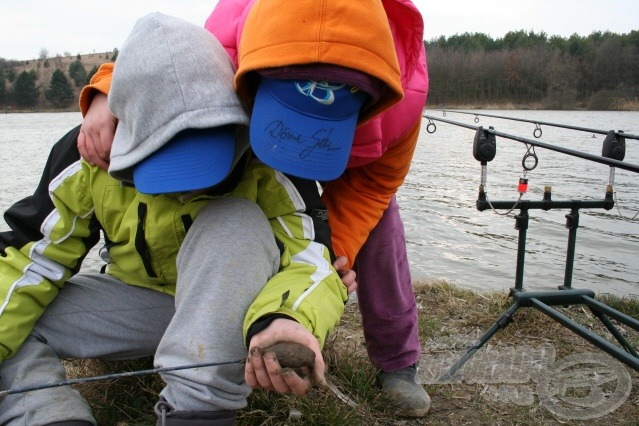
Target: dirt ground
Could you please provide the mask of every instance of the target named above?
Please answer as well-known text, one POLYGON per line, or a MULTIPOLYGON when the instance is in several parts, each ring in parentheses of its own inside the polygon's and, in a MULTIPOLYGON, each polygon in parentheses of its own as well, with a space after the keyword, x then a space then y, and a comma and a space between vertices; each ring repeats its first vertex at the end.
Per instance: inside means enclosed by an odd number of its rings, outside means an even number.
MULTIPOLYGON (((420 362, 420 375, 432 400, 432 408, 427 418, 418 420, 398 419, 384 421, 378 424, 410 425, 415 424, 488 424, 492 425, 537 424, 549 425, 564 424, 639 425, 639 373, 608 355, 571 331, 532 308, 519 308, 509 326, 499 330, 452 378, 442 378, 452 364, 461 358, 473 342, 483 335, 513 302, 505 295, 494 294, 488 296, 462 291, 442 283, 417 283, 416 290, 419 312, 422 358, 420 362)), ((357 303, 349 303, 341 323, 330 341, 335 350, 366 357, 357 303)), ((592 331, 606 338, 611 337, 594 317, 581 305, 558 309, 592 331)), ((639 332, 620 326, 621 332, 636 349, 639 345, 639 332)))

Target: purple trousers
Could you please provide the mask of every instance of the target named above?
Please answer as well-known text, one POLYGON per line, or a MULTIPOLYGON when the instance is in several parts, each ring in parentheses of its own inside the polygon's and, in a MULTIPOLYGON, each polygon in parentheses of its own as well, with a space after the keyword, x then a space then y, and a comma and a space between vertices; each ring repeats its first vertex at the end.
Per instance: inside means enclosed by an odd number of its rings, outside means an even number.
POLYGON ((421 350, 419 339, 417 321, 417 308, 409 268, 404 229, 396 200, 394 196, 377 226, 373 230, 356 258, 354 269, 357 273, 358 288, 357 293, 367 350, 372 363, 383 371, 391 371, 406 367, 419 361, 421 350))

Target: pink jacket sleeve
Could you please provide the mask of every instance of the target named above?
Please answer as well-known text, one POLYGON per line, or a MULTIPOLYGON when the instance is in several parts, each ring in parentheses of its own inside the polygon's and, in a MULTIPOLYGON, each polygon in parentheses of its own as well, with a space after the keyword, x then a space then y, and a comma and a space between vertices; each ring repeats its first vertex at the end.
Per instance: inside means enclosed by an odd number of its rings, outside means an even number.
POLYGON ((217 38, 225 49, 236 67, 238 66, 238 47, 240 43, 240 39, 246 17, 251 7, 256 0, 220 0, 206 21, 204 27, 217 38))

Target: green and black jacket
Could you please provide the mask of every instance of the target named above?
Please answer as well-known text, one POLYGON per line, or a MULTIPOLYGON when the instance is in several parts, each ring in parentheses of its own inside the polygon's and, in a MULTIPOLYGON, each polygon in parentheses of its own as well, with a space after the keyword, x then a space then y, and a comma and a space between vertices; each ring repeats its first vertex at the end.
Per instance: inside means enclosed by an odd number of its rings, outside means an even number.
MULTIPOLYGON (((78 126, 64 136, 52 149, 40 182, 34 194, 14 204, 3 216, 12 231, 0 232, 0 361, 11 357, 30 333, 35 323, 68 279, 79 271, 83 260, 91 248, 100 242, 103 233, 109 260, 104 272, 128 284, 174 294, 177 276, 176 256, 190 225, 200 210, 214 197, 202 195, 184 202, 178 195, 147 195, 125 186, 102 170, 81 160, 77 148, 78 126)), ((267 283, 246 314, 244 325, 245 338, 250 327, 261 318, 272 316, 288 316, 295 319, 312 332, 323 346, 326 336, 338 322, 347 299, 346 289, 332 266, 329 229, 325 220, 325 212, 316 183, 287 176, 256 161, 248 165, 236 187, 227 195, 245 198, 258 203, 270 221, 281 252, 280 272, 267 283)))

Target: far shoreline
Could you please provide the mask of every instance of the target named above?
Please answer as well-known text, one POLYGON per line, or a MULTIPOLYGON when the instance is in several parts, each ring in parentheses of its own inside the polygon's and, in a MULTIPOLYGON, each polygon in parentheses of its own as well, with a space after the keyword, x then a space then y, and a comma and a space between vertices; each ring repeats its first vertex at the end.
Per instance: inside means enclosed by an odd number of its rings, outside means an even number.
MULTIPOLYGON (((498 111, 599 111, 622 112, 635 112, 639 111, 639 100, 626 102, 617 109, 597 110, 580 107, 576 107, 572 109, 561 109, 559 110, 545 107, 544 105, 536 104, 517 105, 513 103, 509 103, 497 104, 493 103, 489 104, 459 104, 437 105, 426 105, 423 111, 456 110, 498 111)), ((6 114, 19 113, 57 113, 82 112, 76 107, 72 107, 60 109, 44 108, 39 108, 35 109, 29 108, 21 108, 5 107, 3 112, 6 114)))

